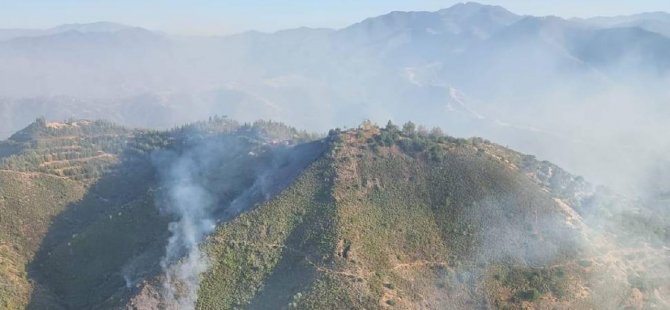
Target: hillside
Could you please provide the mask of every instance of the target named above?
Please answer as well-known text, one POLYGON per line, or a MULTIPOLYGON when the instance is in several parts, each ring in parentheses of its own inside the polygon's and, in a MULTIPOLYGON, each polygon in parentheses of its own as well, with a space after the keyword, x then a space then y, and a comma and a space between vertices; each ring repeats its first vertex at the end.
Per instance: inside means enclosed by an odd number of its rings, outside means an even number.
MULTIPOLYGON (((72 121, 61 123, 50 123, 40 119, 1 144, 0 170, 1 214, 0 244, 9 251, 0 252, 1 306, 12 309, 21 309, 30 303, 30 308, 92 308, 126 285, 120 269, 140 255, 150 260, 146 272, 151 273, 157 266, 167 238, 170 215, 161 212, 154 204, 155 189, 160 187, 156 174, 158 169, 152 157, 160 150, 177 152, 211 139, 239 146, 227 156, 245 155, 252 150, 268 156, 248 156, 235 162, 236 166, 218 168, 216 177, 234 176, 240 178, 225 184, 218 184, 223 199, 232 199, 255 181, 254 169, 266 167, 267 162, 277 158, 264 151, 284 148, 284 141, 302 141, 309 136, 278 123, 264 122, 243 125, 223 118, 214 118, 207 122, 196 123, 164 132, 125 129, 106 122, 72 121), (91 294, 90 287, 94 287, 101 295, 91 294)), ((219 153, 221 160, 230 159, 219 153)))
MULTIPOLYGON (((644 273, 657 264, 667 263, 667 232, 662 245, 624 250, 606 235, 613 233, 592 225, 588 209, 598 204, 585 197, 596 197, 583 180, 572 177, 556 167, 478 139, 460 140, 438 135, 420 134, 409 128, 403 133, 392 127, 388 129, 367 128, 336 134, 330 153, 312 165, 295 184, 276 199, 218 229, 206 245, 214 266, 204 277, 197 305, 201 309, 238 308, 265 309, 378 309, 461 309, 474 308, 523 309, 667 308, 668 277, 667 268, 652 276, 644 273)), ((629 225, 639 227, 640 222, 631 217, 629 225)))
POLYGON ((593 186, 553 165, 478 138, 458 139, 408 123, 401 129, 390 123, 384 129, 365 122, 359 129, 331 131, 327 138, 319 138, 274 122, 239 124, 223 117, 162 132, 124 129, 105 122, 72 121, 60 124, 39 120, 0 145, 0 245, 4 250, 0 254, 0 306, 12 309, 145 309, 149 308, 248 309, 450 309, 479 308, 516 309, 660 309, 669 307, 670 277, 667 252, 670 239, 666 201, 631 200, 593 186))
POLYGON ((28 264, 40 247, 45 236, 50 231, 53 219, 84 197, 91 182, 106 172, 117 160, 123 144, 132 132, 105 122, 92 122, 84 121, 64 123, 48 123, 43 119, 39 119, 27 128, 13 135, 9 140, 0 142, 0 222, 0 244, 4 250, 0 252, 0 278, 7 281, 0 288, 0 306, 10 309, 20 308, 30 301, 31 290, 39 290, 40 287, 29 282, 28 264))

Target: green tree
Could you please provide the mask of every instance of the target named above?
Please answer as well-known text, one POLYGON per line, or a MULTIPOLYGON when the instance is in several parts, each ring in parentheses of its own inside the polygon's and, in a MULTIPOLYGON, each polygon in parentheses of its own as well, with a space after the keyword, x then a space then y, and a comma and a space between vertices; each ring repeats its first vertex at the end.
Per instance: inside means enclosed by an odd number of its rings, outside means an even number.
POLYGON ((42 116, 38 118, 37 118, 35 122, 38 126, 42 127, 46 127, 47 123, 46 118, 42 116))
POLYGON ((414 135, 416 131, 416 126, 413 122, 409 121, 403 125, 403 133, 409 136, 414 135))
POLYGON ((387 124, 385 129, 390 132, 395 132, 399 131, 399 128, 395 124, 394 125, 390 119, 387 124))

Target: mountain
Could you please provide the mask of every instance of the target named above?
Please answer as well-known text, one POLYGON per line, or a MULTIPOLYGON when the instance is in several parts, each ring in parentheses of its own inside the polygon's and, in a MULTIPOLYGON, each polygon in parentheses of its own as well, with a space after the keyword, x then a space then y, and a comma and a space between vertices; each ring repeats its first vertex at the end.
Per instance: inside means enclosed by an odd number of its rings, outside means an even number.
POLYGON ((382 309, 453 308, 666 308, 670 279, 667 267, 668 228, 666 200, 632 200, 604 189, 597 189, 558 167, 479 138, 457 139, 407 123, 401 129, 390 123, 384 129, 367 122, 352 130, 333 129, 327 137, 317 137, 274 122, 239 123, 225 118, 215 118, 166 131, 125 129, 108 122, 75 120, 59 123, 40 119, 0 144, 0 245, 4 250, 0 252, 0 303, 4 308, 97 309, 249 308, 254 309, 351 308, 382 309))
POLYGON ((46 29, 0 29, 0 41, 13 39, 23 37, 36 37, 57 34, 71 31, 75 31, 83 33, 110 33, 133 28, 133 27, 121 24, 109 22, 96 22, 92 23, 88 23, 66 24, 46 29))
POLYGON ((15 38, 22 37, 38 36, 44 33, 42 32, 44 31, 33 29, 1 29, 0 32, 0 40, 7 40, 15 38))
POLYGON ((659 30, 628 22, 632 20, 665 21, 664 13, 650 13, 628 18, 618 17, 609 22, 518 15, 498 6, 467 3, 432 12, 391 12, 339 29, 296 28, 271 33, 249 32, 229 36, 185 37, 153 32, 144 29, 106 23, 62 25, 56 31, 35 36, 27 34, 0 41, 0 134, 4 139, 42 115, 52 119, 108 119, 126 126, 165 129, 178 124, 192 122, 217 114, 248 122, 260 118, 277 120, 322 133, 336 126, 355 126, 362 120, 406 122, 413 119, 429 126, 439 126, 458 136, 481 136, 516 149, 546 158, 595 182, 637 194, 659 169, 655 166, 670 149, 662 133, 668 131, 669 110, 662 104, 670 99, 667 89, 670 39, 659 30))
POLYGON ((22 37, 0 42, 1 66, 8 73, 2 76, 5 86, 1 91, 5 97, 24 98, 30 94, 42 94, 46 96, 68 94, 75 94, 81 97, 96 96, 109 99, 114 93, 142 93, 158 71, 161 63, 168 61, 156 54, 169 50, 170 44, 162 36, 140 28, 130 28, 113 32, 83 32, 72 30, 36 37, 22 37), (144 84, 133 85, 132 81, 145 80, 144 84))
POLYGON ((367 19, 359 23, 340 30, 335 36, 338 46, 350 47, 358 52, 364 51, 397 65, 424 63, 442 59, 462 50, 474 42, 485 39, 522 18, 500 7, 483 5, 475 3, 457 4, 451 8, 433 12, 394 12, 381 16, 367 19))
POLYGON ((658 33, 667 37, 670 37, 670 14, 666 12, 653 12, 649 13, 644 13, 626 16, 606 17, 600 17, 585 19, 582 21, 604 28, 612 28, 616 27, 623 28, 637 27, 645 30, 658 33))
MULTIPOLYGON (((491 96, 484 90, 489 83, 479 83, 461 75, 468 74, 480 76, 485 73, 463 69, 495 61, 506 68, 488 75, 507 78, 515 68, 530 69, 529 73, 520 72, 520 78, 535 80, 534 69, 550 77, 555 75, 554 68, 544 66, 548 61, 560 68, 563 62, 576 62, 586 68, 594 66, 601 71, 635 55, 658 54, 648 61, 647 67, 666 62, 664 46, 669 39, 641 33, 641 38, 627 35, 623 30, 609 41, 589 40, 596 29, 631 28, 635 26, 596 27, 584 21, 519 16, 501 7, 484 5, 470 2, 435 12, 395 12, 372 18, 339 30, 300 28, 269 34, 250 32, 227 37, 188 38, 167 36, 137 28, 110 23, 74 24, 56 27, 39 36, 16 37, 0 44, 0 52, 5 60, 0 65, 4 70, 2 95, 13 98, 61 96, 102 99, 132 97, 149 93, 159 94, 181 92, 196 93, 213 90, 224 85, 245 83, 264 84, 264 80, 298 76, 314 83, 330 83, 334 93, 366 92, 356 87, 361 83, 387 86, 403 69, 438 64, 455 69, 440 75, 440 80, 475 96, 488 101, 497 95, 506 95, 499 89, 491 96), (628 53, 617 57, 599 54, 610 46, 628 53), (548 53, 541 63, 519 64, 520 60, 538 58, 533 53, 548 53), (507 57, 494 57, 499 49, 514 48, 507 57), (94 72, 85 69, 92 65, 99 69, 94 72), (637 40, 645 40, 639 49, 637 40)), ((385 100, 382 95, 372 91, 378 87, 368 87, 366 95, 376 101, 385 100)), ((623 73, 605 72, 604 78, 615 78, 628 75, 623 73)), ((571 72, 570 79, 581 79, 581 71, 571 72)), ((520 88, 533 88, 534 84, 518 83, 520 88)), ((290 100, 282 99, 277 104, 286 106, 290 100)), ((660 71, 668 71, 662 64, 660 71)))
MULTIPOLYGON (((0 144, 2 159, 2 228, 0 242, 9 252, 2 251, 2 287, 0 302, 4 308, 22 308, 30 302, 30 307, 46 308, 93 306, 112 296, 90 294, 88 285, 94 285, 104 295, 125 287, 121 274, 124 266, 141 254, 153 260, 144 272, 150 273, 157 267, 167 239, 170 214, 153 207, 154 189, 159 186, 152 156, 159 156, 153 151, 162 148, 166 157, 171 147, 160 147, 167 143, 175 147, 182 143, 196 143, 205 139, 227 147, 218 161, 234 161, 235 165, 218 166, 215 178, 235 178, 237 183, 218 183, 217 189, 227 202, 238 196, 254 201, 261 193, 243 192, 257 180, 254 170, 269 169, 298 169, 278 141, 300 139, 301 133, 280 124, 260 122, 253 126, 241 126, 231 121, 216 118, 205 124, 196 124, 169 132, 160 132, 129 130, 105 122, 77 121, 54 123, 39 120, 0 144), (72 248, 72 239, 78 237, 94 242, 77 244, 72 248), (117 233, 118 228, 126 231, 125 238, 117 233), (270 148, 268 143, 276 143, 277 148, 270 148), (98 255, 107 256, 101 260, 93 257, 98 255), (232 129, 236 134, 226 135, 232 129)), ((283 174, 280 182, 291 181, 290 174, 283 174)), ((294 150, 314 149, 306 145, 294 150)), ((262 187, 269 195, 274 189, 262 187)))
POLYGON ((133 27, 121 24, 110 22, 94 22, 92 23, 84 23, 66 24, 55 27, 49 30, 49 32, 54 33, 73 31, 84 33, 91 33, 95 32, 100 33, 109 33, 121 31, 130 29, 135 27, 133 27))
MULTIPOLYGON (((296 118, 289 111, 316 105, 320 109, 334 107, 335 118, 316 130, 324 130, 343 123, 355 124, 362 119, 375 117, 373 111, 380 111, 402 122, 407 103, 396 100, 415 87, 405 72, 440 66, 431 79, 431 86, 443 86, 443 94, 453 87, 491 106, 513 104, 514 110, 532 107, 534 102, 557 92, 574 101, 591 95, 598 96, 612 88, 632 88, 629 92, 652 93, 648 88, 660 83, 667 72, 667 49, 670 39, 632 26, 598 26, 583 21, 515 15, 501 7, 484 5, 470 2, 435 12, 395 12, 372 18, 339 30, 300 28, 270 34, 251 32, 225 37, 186 38, 169 36, 131 27, 109 23, 77 24, 59 26, 45 35, 20 37, 0 42, 1 95, 9 100, 28 99, 48 100, 59 97, 76 98, 86 108, 101 100, 114 101, 141 96, 161 96, 182 95, 196 97, 230 87, 276 106, 275 119, 289 120, 314 128, 312 116, 296 118), (633 85, 628 79, 632 76, 644 78, 656 83, 633 85), (362 115, 347 116, 351 109, 362 110, 362 115), (571 85, 566 89, 556 89, 556 84, 571 85), (588 90, 579 86, 594 85, 588 90)), ((432 87, 417 90, 432 101, 444 102, 444 96, 435 95, 432 87)), ((235 96, 215 102, 218 107, 236 106, 239 102, 235 96)), ((60 119, 50 111, 33 111, 30 119, 44 115, 60 119)), ((513 115, 502 115, 505 121, 521 126, 530 120, 512 121, 513 115)), ((5 133, 18 130, 24 123, 1 129, 5 133)), ((237 113, 236 117, 259 110, 254 107, 237 113)), ((443 112, 431 110, 425 114, 447 116, 443 112)), ((444 126, 448 121, 434 124, 444 126)), ((195 121, 189 118, 179 122, 195 121)))

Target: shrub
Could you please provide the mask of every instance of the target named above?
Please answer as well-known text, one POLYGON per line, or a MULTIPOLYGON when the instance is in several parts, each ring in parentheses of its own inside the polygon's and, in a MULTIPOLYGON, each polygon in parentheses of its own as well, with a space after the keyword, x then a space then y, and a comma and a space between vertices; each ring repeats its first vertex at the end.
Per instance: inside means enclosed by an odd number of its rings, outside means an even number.
POLYGON ((541 295, 539 291, 538 290, 533 288, 533 289, 528 290, 519 292, 515 295, 518 300, 529 301, 534 301, 538 299, 541 295))

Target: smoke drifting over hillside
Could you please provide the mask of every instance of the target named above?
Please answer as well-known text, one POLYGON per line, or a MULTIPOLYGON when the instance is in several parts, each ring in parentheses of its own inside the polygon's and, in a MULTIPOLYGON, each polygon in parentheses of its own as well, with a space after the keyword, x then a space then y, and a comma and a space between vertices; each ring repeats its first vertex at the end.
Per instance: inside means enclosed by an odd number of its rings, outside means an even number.
POLYGON ((161 261, 161 266, 165 272, 165 278, 163 285, 166 305, 174 305, 180 309, 194 309, 196 300, 200 274, 208 268, 208 260, 199 249, 199 245, 207 235, 215 229, 215 221, 212 214, 214 208, 213 199, 201 182, 205 179, 201 176, 207 167, 200 164, 207 164, 206 158, 200 158, 195 152, 178 157, 174 154, 163 154, 161 158, 156 159, 156 164, 170 162, 161 176, 167 192, 161 208, 176 219, 169 226, 171 236, 168 241, 165 255, 161 261), (165 156, 174 158, 166 160, 165 156))
MULTIPOLYGON (((137 130, 137 141, 113 132, 90 137, 79 123, 36 122, 25 141, 9 140, 1 154, 18 155, 4 168, 23 177, 55 177, 88 189, 88 183, 110 174, 105 165, 88 172, 84 163, 102 158, 112 162, 132 152, 148 152, 159 184, 146 187, 162 219, 169 218, 168 239, 161 235, 144 243, 165 242, 159 268, 137 249, 115 260, 124 266, 120 272, 112 267, 92 277, 91 283, 123 286, 119 273, 127 280, 124 294, 132 295, 160 281, 159 303, 163 308, 194 309, 198 302, 201 277, 217 265, 201 247, 230 220, 272 198, 288 186, 330 145, 324 164, 332 167, 305 187, 353 182, 318 194, 338 213, 347 198, 352 223, 362 222, 346 239, 335 227, 349 224, 339 215, 315 234, 334 228, 317 256, 309 246, 299 250, 272 239, 252 250, 274 256, 238 257, 236 272, 250 266, 258 278, 244 290, 257 294, 266 281, 284 282, 270 274, 287 251, 291 261, 280 268, 309 270, 309 279, 317 275, 351 278, 356 289, 374 281, 375 291, 401 295, 381 279, 395 271, 370 269, 355 255, 366 249, 368 262, 409 267, 421 241, 444 242, 446 256, 425 257, 418 263, 434 263, 446 278, 466 274, 462 287, 470 294, 482 288, 477 280, 491 276, 498 287, 522 291, 504 301, 516 305, 537 297, 529 287, 552 282, 555 275, 579 289, 599 308, 637 308, 643 295, 652 304, 670 307, 669 243, 670 239, 670 87, 670 17, 661 14, 604 19, 567 20, 555 17, 519 16, 500 7, 468 3, 435 12, 394 12, 339 29, 300 28, 272 33, 251 32, 222 37, 178 37, 115 24, 81 25, 17 34, 0 32, 0 136, 6 136, 38 117, 104 119, 135 127, 163 129, 221 114, 243 122, 270 119, 315 132, 356 125, 366 119, 378 124, 412 122, 429 127, 439 127, 452 137, 480 136, 500 145, 474 140, 461 140, 415 128, 362 126, 360 131, 333 130, 330 138, 314 142, 283 125, 266 121, 243 126, 222 117, 161 133, 137 130), (398 169, 410 161, 432 173, 442 159, 468 158, 443 167, 449 170, 438 183, 381 203, 376 196, 410 188, 422 172, 398 169), (359 228, 376 228, 416 247, 379 252, 356 245, 359 228), (409 223, 398 232, 382 207, 411 194, 416 198, 395 208, 397 222, 413 216, 425 206, 425 221, 409 223), (440 219, 450 224, 429 240, 413 234, 419 225, 437 225, 440 219), (451 238, 469 246, 463 265, 452 264, 451 238), (362 165, 380 163, 374 172, 402 171, 398 175, 359 179, 362 165), (368 193, 380 222, 358 219, 368 193), (463 193, 456 202, 449 201, 444 180, 463 193), (329 263, 330 241, 342 250, 329 263), (437 211, 454 211, 437 219, 437 211), (504 145, 528 155, 519 154, 499 146, 504 145), (428 191, 441 199, 427 198, 428 191)), ((76 241, 96 242, 96 234, 72 230, 56 252, 46 251, 43 257, 64 257, 87 250, 76 241)), ((291 286, 235 301, 252 305, 281 293, 292 305, 301 302, 291 286)), ((293 200, 304 199, 301 212, 288 212, 296 226, 316 204, 298 191, 293 200)), ((68 302, 77 301, 87 286, 54 293, 68 302)), ((54 263, 56 274, 70 275, 71 265, 54 263)), ((543 295, 559 300, 563 290, 544 288, 543 295)), ((123 211, 105 221, 110 232, 123 211)), ((77 305, 93 304, 110 296, 98 296, 77 305)), ((64 275, 54 286, 76 283, 64 275)), ((229 250, 239 246, 235 241, 217 245, 229 250)), ((263 229, 258 236, 273 235, 272 229, 263 229)), ((295 288, 308 280, 295 277, 295 288)), ((442 288, 429 283, 431 293, 442 288)))
POLYGON ((163 272, 162 281, 161 304, 170 309, 193 309, 196 303, 201 274, 209 268, 208 255, 200 250, 200 245, 215 229, 217 224, 232 218, 266 200, 289 184, 320 152, 320 143, 302 145, 298 147, 290 146, 285 142, 269 145, 263 133, 256 133, 252 130, 245 135, 246 129, 233 129, 233 134, 214 136, 200 130, 187 131, 184 144, 179 150, 165 150, 154 153, 151 158, 161 180, 160 198, 156 202, 157 208, 174 219, 169 225, 170 236, 160 263, 163 272))
MULTIPOLYGON (((161 151, 153 154, 153 162, 159 173, 163 187, 161 197, 156 203, 161 211, 175 219, 168 225, 171 235, 166 245, 165 254, 160 263, 164 273, 162 284, 163 303, 170 309, 194 309, 201 273, 207 270, 209 263, 206 254, 201 251, 199 247, 206 237, 214 231, 218 220, 217 215, 228 208, 230 202, 224 197, 219 197, 222 193, 213 192, 213 186, 223 186, 232 188, 245 186, 246 179, 221 180, 222 184, 213 184, 213 178, 217 177, 213 172, 231 170, 236 165, 242 165, 245 161, 235 161, 244 155, 250 146, 234 138, 207 139, 189 146, 180 151, 161 151)), ((241 211, 252 206, 253 205, 236 206, 241 211)))

